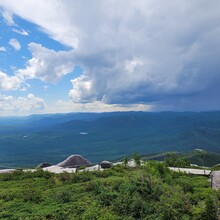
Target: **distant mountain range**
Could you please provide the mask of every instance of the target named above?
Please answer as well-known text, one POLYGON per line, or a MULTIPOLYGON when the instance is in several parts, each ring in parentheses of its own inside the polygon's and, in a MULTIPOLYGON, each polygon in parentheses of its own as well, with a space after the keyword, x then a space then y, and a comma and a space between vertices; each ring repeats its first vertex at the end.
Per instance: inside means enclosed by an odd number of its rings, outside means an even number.
POLYGON ((93 162, 98 162, 102 160, 115 160, 130 154, 136 151, 142 154, 171 151, 186 152, 197 148, 220 153, 220 111, 214 112, 201 112, 197 113, 193 112, 159 112, 155 113, 149 112, 124 112, 102 113, 77 113, 59 114, 33 115, 25 117, 4 117, 0 118, 0 167, 15 167, 34 166, 44 161, 55 163, 60 161, 72 154, 81 154, 93 162))

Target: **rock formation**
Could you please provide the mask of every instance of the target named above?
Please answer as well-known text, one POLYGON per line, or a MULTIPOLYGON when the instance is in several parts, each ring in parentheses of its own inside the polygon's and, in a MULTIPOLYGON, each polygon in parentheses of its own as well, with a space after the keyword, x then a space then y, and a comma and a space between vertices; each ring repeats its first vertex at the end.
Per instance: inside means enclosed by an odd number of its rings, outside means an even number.
POLYGON ((40 163, 37 167, 38 168, 45 168, 51 166, 51 164, 47 162, 42 162, 44 163, 40 163))
POLYGON ((67 159, 62 162, 56 165, 64 168, 69 168, 73 167, 74 169, 74 167, 87 166, 91 165, 91 162, 85 158, 80 155, 71 155, 71 156, 67 158, 67 159))
POLYGON ((112 163, 108 161, 103 161, 100 163, 101 167, 102 169, 103 167, 103 169, 112 167, 112 163))

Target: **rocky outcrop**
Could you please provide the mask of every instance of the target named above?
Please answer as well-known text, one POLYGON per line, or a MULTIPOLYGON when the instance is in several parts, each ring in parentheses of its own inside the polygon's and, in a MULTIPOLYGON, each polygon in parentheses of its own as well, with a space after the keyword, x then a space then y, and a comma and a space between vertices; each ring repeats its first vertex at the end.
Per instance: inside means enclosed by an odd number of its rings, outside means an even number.
POLYGON ((42 162, 44 163, 40 163, 37 167, 38 168, 45 168, 51 166, 51 164, 47 162, 42 162))
POLYGON ((102 161, 100 164, 101 168, 103 168, 103 169, 112 167, 113 164, 111 162, 107 161, 102 161))
POLYGON ((83 166, 90 166, 92 163, 88 160, 80 155, 71 155, 71 156, 67 158, 67 159, 62 162, 56 165, 64 168, 71 168, 83 166))

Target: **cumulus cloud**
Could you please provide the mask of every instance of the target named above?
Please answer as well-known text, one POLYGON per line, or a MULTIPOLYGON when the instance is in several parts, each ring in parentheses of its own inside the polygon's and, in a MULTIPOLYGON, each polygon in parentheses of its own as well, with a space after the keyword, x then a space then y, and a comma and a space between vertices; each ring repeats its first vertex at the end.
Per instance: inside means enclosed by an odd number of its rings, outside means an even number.
POLYGON ((0 90, 15 90, 19 89, 22 83, 22 79, 17 76, 8 76, 7 74, 0 71, 0 90))
POLYGON ((0 95, 0 110, 1 114, 11 115, 26 114, 37 112, 41 112, 45 108, 45 104, 43 99, 35 96, 36 95, 30 94, 29 94, 25 97, 17 97, 2 95, 0 95))
POLYGON ((27 61, 26 68, 24 69, 19 69, 17 72, 18 75, 26 79, 32 79, 34 78, 39 79, 45 82, 54 83, 58 82, 62 77, 69 73, 73 71, 74 67, 74 64, 72 56, 73 56, 73 51, 59 51, 57 52, 53 50, 48 49, 39 44, 34 43, 30 43, 29 46, 29 50, 30 50, 32 54, 32 58, 31 59, 27 61))
POLYGON ((92 89, 92 82, 84 75, 72 80, 71 81, 74 86, 74 89, 70 90, 69 95, 71 99, 75 102, 87 102, 96 101, 91 99, 95 96, 94 95, 92 89), (85 99, 82 98, 85 97, 85 99))
POLYGON ((10 39, 8 43, 16 50, 17 50, 17 51, 21 49, 21 46, 19 42, 17 42, 19 41, 13 38, 11 39, 10 39))
POLYGON ((45 104, 43 99, 35 96, 36 95, 34 95, 30 93, 30 94, 27 95, 27 97, 19 97, 19 101, 24 102, 25 109, 28 110, 43 110, 45 108, 45 104))
MULTIPOLYGON (((217 21, 220 17, 219 10, 210 10, 217 6, 203 3, 201 8, 201 2, 196 1, 189 4, 184 1, 179 3, 169 2, 163 3, 160 1, 142 1, 132 7, 132 3, 128 1, 128 7, 119 9, 121 14, 114 13, 110 16, 105 10, 105 21, 96 24, 95 34, 95 38, 90 38, 92 32, 88 32, 88 40, 81 43, 82 47, 80 52, 85 53, 87 47, 90 51, 87 56, 81 56, 80 59, 85 71, 85 77, 79 77, 73 80, 73 88, 69 94, 75 101, 84 100, 92 101, 90 99, 103 100, 108 103, 136 103, 143 102, 150 103, 165 99, 168 101, 169 97, 190 96, 204 91, 213 86, 216 80, 220 80, 219 72, 220 66, 217 58, 220 54, 219 41, 220 26, 217 21), (93 95, 84 88, 87 83, 90 85, 89 89, 93 95), (88 45, 92 42, 92 46, 88 45), (117 20, 114 24, 114 19, 117 20)), ((107 3, 111 11, 115 11, 113 5, 107 3)))
MULTIPOLYGON (((218 59, 220 52, 220 23, 220 4, 219 0, 205 1, 197 0, 189 2, 185 0, 175 1, 150 0, 130 1, 121 0, 91 1, 87 3, 87 8, 82 1, 41 1, 34 0, 28 1, 20 0, 18 5, 16 1, 0 0, 0 4, 16 14, 38 25, 52 38, 74 49, 67 52, 58 52, 59 62, 54 52, 38 45, 30 45, 33 57, 22 74, 38 78, 46 82, 58 80, 72 70, 74 65, 79 64, 83 69, 83 75, 72 80, 73 87, 69 94, 70 98, 75 102, 102 102, 116 104, 121 103, 126 104, 151 103, 160 106, 175 106, 175 100, 182 100, 182 106, 190 106, 195 101, 205 98, 205 94, 213 94, 217 103, 219 98, 211 90, 216 87, 215 92, 220 92, 216 85, 220 82, 220 76, 219 72, 220 66, 218 59), (56 61, 62 68, 57 69, 56 61), (54 61, 55 67, 48 65, 54 61), (45 51, 45 55, 40 52, 45 51), (59 10, 59 16, 56 15, 59 10)), ((205 102, 210 102, 207 97, 205 102)))

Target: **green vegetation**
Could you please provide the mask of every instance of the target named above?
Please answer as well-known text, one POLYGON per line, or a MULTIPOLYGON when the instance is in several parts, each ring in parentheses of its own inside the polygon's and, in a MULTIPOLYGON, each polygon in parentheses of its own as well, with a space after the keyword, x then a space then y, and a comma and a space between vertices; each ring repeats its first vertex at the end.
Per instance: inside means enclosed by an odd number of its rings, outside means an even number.
POLYGON ((188 159, 185 157, 180 157, 182 156, 175 154, 177 153, 168 153, 166 156, 164 161, 165 163, 166 164, 171 167, 190 167, 190 163, 188 159))
POLYGON ((220 195, 218 191, 211 190, 207 178, 177 173, 170 171, 164 163, 151 161, 140 167, 134 168, 130 168, 122 164, 103 171, 87 172, 72 174, 65 173, 56 175, 46 172, 40 170, 34 173, 18 171, 12 174, 4 174, 0 175, 0 219, 4 220, 8 219, 13 220, 44 220, 48 219, 59 220, 117 220, 134 220, 138 219, 149 220, 157 219, 158 220, 213 220, 217 219, 217 209, 219 205, 220 195))
MULTIPOLYGON (((162 161, 169 158, 170 159, 172 159, 172 156, 174 156, 176 161, 176 159, 180 159, 179 163, 177 160, 178 166, 177 164, 169 165, 171 166, 188 167, 187 163, 194 164, 195 164, 199 166, 203 166, 210 167, 220 164, 220 154, 203 150, 198 149, 188 152, 181 153, 179 152, 169 152, 150 154, 145 155, 140 159, 147 160, 155 160, 162 161), (183 164, 181 165, 180 161, 182 161, 183 164)), ((172 163, 174 163, 170 161, 168 164, 171 162, 172 163)))
POLYGON ((129 160, 130 159, 126 156, 123 160, 125 166, 127 166, 129 160))
POLYGON ((194 151, 185 155, 185 159, 186 157, 192 164, 196 164, 200 166, 205 166, 210 167, 216 165, 220 163, 220 154, 215 153, 202 150, 194 150, 194 151))
POLYGON ((213 171, 219 171, 220 169, 220 164, 218 164, 214 166, 210 169, 213 171))
POLYGON ((140 167, 141 163, 141 155, 140 157, 139 153, 135 152, 135 154, 134 152, 132 156, 135 162, 136 166, 140 167))

